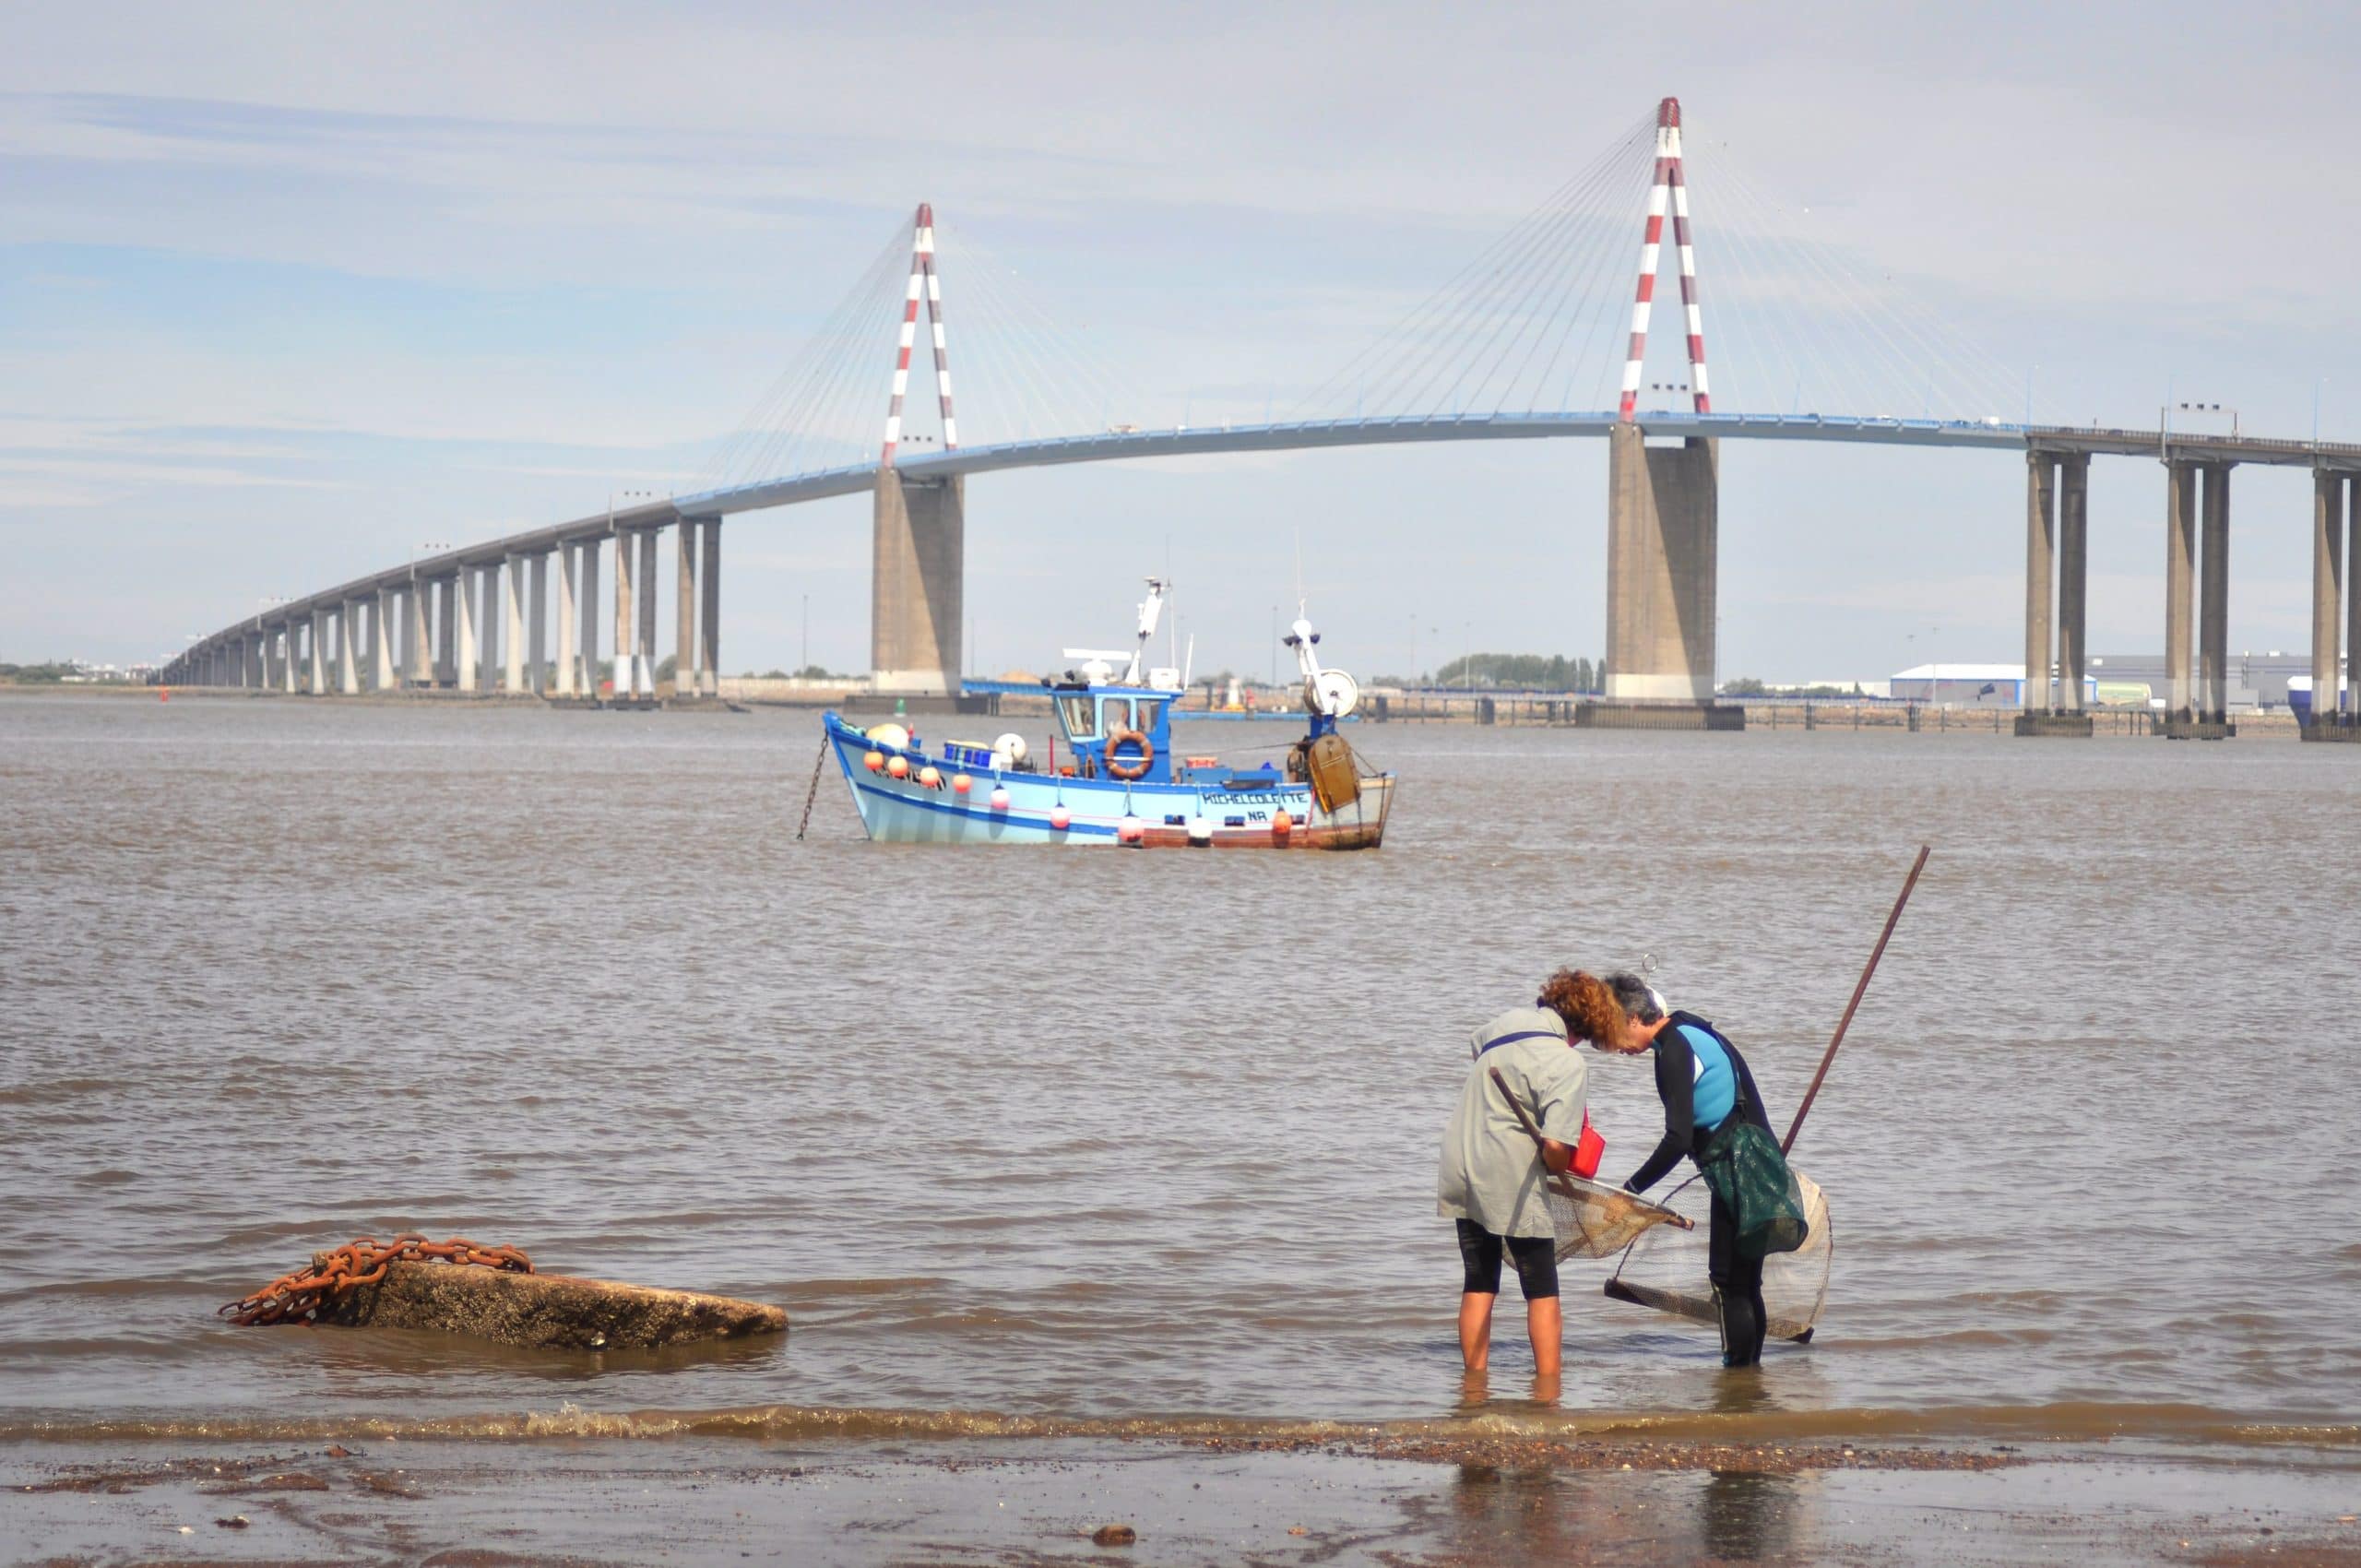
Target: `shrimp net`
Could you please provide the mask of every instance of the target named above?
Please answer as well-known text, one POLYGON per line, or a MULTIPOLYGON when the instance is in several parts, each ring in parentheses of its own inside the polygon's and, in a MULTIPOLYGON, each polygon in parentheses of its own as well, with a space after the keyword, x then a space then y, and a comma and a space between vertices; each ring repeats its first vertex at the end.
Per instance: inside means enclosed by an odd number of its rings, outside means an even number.
POLYGON ((1620 1253, 1657 1227, 1686 1218, 1616 1187, 1609 1187, 1569 1173, 1546 1182, 1543 1194, 1556 1231, 1556 1258, 1607 1258, 1620 1253))
MULTIPOLYGON (((1705 1218, 1708 1196, 1700 1182, 1688 1201, 1672 1206, 1694 1212, 1694 1229, 1645 1226, 1634 1236, 1604 1291, 1608 1297, 1703 1323, 1719 1324, 1708 1277, 1709 1240, 1705 1218)), ((1792 1170, 1803 1198, 1808 1232, 1803 1245, 1794 1252, 1770 1254, 1763 1262, 1762 1290, 1770 1337, 1801 1342, 1809 1338, 1824 1307, 1833 1258, 1833 1240, 1825 1194, 1806 1173, 1792 1170)), ((1567 1253, 1561 1226, 1560 1256, 1597 1254, 1567 1253)))

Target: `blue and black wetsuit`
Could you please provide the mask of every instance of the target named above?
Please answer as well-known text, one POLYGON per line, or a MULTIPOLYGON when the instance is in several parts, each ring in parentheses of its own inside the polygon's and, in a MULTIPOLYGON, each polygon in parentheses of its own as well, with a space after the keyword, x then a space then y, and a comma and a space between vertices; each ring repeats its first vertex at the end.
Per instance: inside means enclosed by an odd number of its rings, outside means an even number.
MULTIPOLYGON (((1734 1115, 1772 1132, 1750 1069, 1742 1055, 1711 1023, 1676 1009, 1654 1040, 1655 1086, 1666 1112, 1666 1133, 1654 1151, 1625 1183, 1626 1191, 1644 1194, 1685 1155, 1696 1160, 1734 1115)), ((1767 1331, 1767 1313, 1762 1296, 1762 1261, 1738 1255, 1735 1218, 1716 1196, 1712 1200, 1709 1222, 1709 1275, 1717 1294, 1726 1365, 1736 1367, 1757 1363, 1767 1331)))

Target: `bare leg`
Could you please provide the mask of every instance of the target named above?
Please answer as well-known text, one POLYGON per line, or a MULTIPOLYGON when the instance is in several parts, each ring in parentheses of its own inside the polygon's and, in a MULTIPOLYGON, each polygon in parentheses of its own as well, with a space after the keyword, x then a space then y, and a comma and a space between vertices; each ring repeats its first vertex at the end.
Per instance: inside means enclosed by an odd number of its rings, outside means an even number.
POLYGON ((1536 1379, 1548 1380, 1553 1385, 1560 1373, 1562 1317, 1560 1299, 1553 1296, 1527 1301, 1528 1329, 1534 1353, 1536 1379))
POLYGON ((1458 1319, 1459 1338, 1465 1370, 1480 1372, 1488 1367, 1490 1327, 1496 1296, 1467 1291, 1463 1296, 1458 1319))

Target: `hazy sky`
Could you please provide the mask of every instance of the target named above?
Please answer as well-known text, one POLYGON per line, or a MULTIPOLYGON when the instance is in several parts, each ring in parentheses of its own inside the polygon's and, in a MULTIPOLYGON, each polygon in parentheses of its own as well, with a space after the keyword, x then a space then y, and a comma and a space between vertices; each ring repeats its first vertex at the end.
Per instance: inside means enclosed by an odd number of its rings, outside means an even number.
MULTIPOLYGON (((1043 400, 1151 423, 1254 417, 1309 390, 1671 92, 1764 196, 2006 377, 2013 399, 2046 419, 2151 424, 2166 391, 2237 407, 2246 428, 2300 436, 2361 437, 2361 182, 2355 12, 2343 6, 130 6, 12 7, 0 98, 0 659, 152 657, 256 608, 453 542, 597 511, 620 489, 683 490, 921 198, 992 255, 1089 360, 1043 400)), ((1332 656, 1367 675, 1476 647, 1596 656, 1603 641, 1604 445, 1553 441, 1323 452, 984 475, 969 484, 968 595, 979 666, 1046 666, 1059 646, 1121 636, 1141 576, 1170 565, 1200 668, 1267 669, 1269 609, 1293 597, 1297 553, 1332 656)), ((1722 674, 1873 677, 1916 660, 2020 658, 2023 467, 2015 457, 1730 443, 1723 456, 1722 674)), ((730 522, 723 661, 732 671, 796 662, 808 595, 811 657, 841 669, 866 665, 868 513, 857 497, 730 522)), ((2091 641, 2099 652, 2160 647, 2163 481, 2153 463, 2104 460, 2094 471, 2091 641)), ((2308 638, 2308 479, 2251 469, 2236 479, 2233 647, 2300 649, 2308 638)), ((1011 426, 1018 367, 961 360, 962 276, 943 269, 964 423, 1011 426)), ((1711 343, 1737 213, 1699 174, 1698 227, 1711 343)), ((1839 385, 1762 392, 1787 374, 1738 360, 1715 354, 1723 385, 1866 414, 1839 385)), ((874 417, 882 424, 896 326, 874 323, 874 417)))

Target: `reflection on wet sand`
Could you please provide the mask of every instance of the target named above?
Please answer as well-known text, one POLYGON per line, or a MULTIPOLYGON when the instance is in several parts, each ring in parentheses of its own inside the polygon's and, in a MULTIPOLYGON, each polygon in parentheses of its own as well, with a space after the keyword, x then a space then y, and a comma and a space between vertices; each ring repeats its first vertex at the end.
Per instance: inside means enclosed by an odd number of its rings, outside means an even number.
POLYGON ((1451 1489, 1446 1561, 1532 1560, 1571 1564, 1612 1560, 1781 1562, 1796 1558, 1809 1543, 1814 1489, 1801 1477, 1746 1472, 1647 1475, 1466 1464, 1457 1467, 1451 1489))

